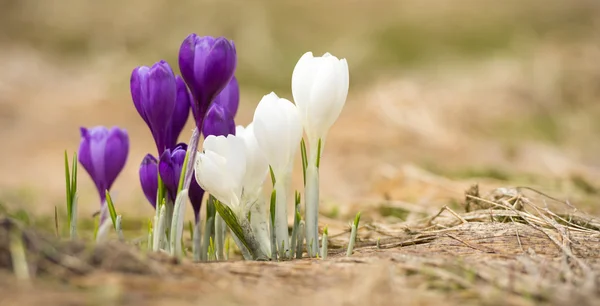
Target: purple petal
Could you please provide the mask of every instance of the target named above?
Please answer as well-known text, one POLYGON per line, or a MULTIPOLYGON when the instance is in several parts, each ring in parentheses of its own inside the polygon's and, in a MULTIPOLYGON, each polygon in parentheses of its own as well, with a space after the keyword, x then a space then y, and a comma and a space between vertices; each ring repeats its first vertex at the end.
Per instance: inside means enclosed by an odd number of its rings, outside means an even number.
POLYGON ((110 189, 112 185, 123 168, 127 160, 129 149, 129 139, 126 130, 116 127, 112 127, 105 142, 104 161, 106 185, 106 189, 110 189))
POLYGON ((234 74, 237 60, 235 46, 232 42, 222 37, 217 38, 209 37, 200 37, 195 34, 192 34, 185 39, 180 48, 179 59, 180 70, 183 78, 189 87, 194 99, 194 105, 192 105, 192 109, 197 126, 201 127, 205 115, 211 103, 214 99, 223 89, 227 85, 234 74))
POLYGON ((113 126, 110 131, 106 127, 98 126, 89 129, 81 128, 81 141, 79 149, 79 161, 90 176, 94 182, 101 198, 101 203, 103 203, 105 198, 105 192, 110 189, 116 178, 123 167, 127 158, 129 143, 126 131, 113 126))
POLYGON ((183 144, 178 146, 172 150, 168 149, 164 151, 160 158, 158 168, 159 173, 162 180, 169 193, 171 200, 175 200, 180 178, 181 173, 186 153, 187 145, 183 144))
POLYGON ((177 93, 175 77, 171 68, 165 61, 160 61, 152 66, 149 73, 148 82, 149 93, 147 102, 143 105, 148 121, 151 124, 158 151, 162 152, 166 147, 167 130, 174 112, 177 97, 177 93))
POLYGON ((189 198, 195 215, 195 218, 196 224, 199 220, 200 213, 202 202, 202 200, 205 192, 200 186, 197 182, 195 178, 195 173, 193 173, 188 195, 189 198))
POLYGON ((208 112, 204 121, 203 128, 203 133, 206 138, 211 135, 218 136, 226 136, 230 134, 235 135, 235 123, 233 117, 224 107, 219 104, 212 104, 208 112))
POLYGON ((95 184, 96 171, 94 165, 93 158, 91 152, 91 142, 90 131, 86 128, 82 127, 80 128, 81 136, 81 142, 79 148, 78 154, 78 158, 80 163, 88 173, 94 182, 95 184))
POLYGON ((239 85, 234 75, 231 79, 227 86, 223 89, 215 99, 212 103, 222 105, 234 118, 237 113, 239 104, 240 95, 239 97, 239 85))
POLYGON ((171 120, 168 133, 166 142, 167 148, 172 149, 174 148, 181 133, 186 123, 189 116, 190 109, 193 99, 184 81, 180 76, 176 76, 177 95, 175 107, 171 120))
POLYGON ((130 80, 130 89, 135 108, 146 123, 150 129, 152 129, 144 109, 144 105, 148 99, 148 86, 147 88, 148 80, 149 68, 144 66, 136 67, 132 72, 130 80))
POLYGON ((158 186, 158 163, 156 158, 150 154, 147 154, 142 161, 139 171, 140 183, 145 196, 152 206, 156 209, 156 205, 158 186))

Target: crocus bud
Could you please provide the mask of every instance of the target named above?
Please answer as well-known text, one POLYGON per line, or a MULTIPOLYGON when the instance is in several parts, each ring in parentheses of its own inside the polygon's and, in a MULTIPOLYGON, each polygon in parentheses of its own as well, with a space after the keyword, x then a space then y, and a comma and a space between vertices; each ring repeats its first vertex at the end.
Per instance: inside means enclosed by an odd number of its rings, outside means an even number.
POLYGON ((206 137, 211 135, 216 136, 226 136, 230 134, 236 135, 235 134, 236 129, 235 124, 233 117, 229 111, 219 104, 213 103, 210 107, 208 111, 204 120, 202 132, 206 137))
POLYGON ((243 182, 244 193, 253 193, 248 195, 251 198, 258 197, 262 189, 263 182, 269 170, 267 160, 259 146, 255 136, 253 123, 250 123, 247 127, 239 126, 236 127, 236 135, 243 140, 245 145, 246 165, 246 170, 243 182))
POLYGON ((193 99, 184 81, 180 76, 175 76, 176 82, 177 96, 174 110, 172 115, 171 120, 167 134, 166 144, 166 148, 171 149, 175 148, 178 139, 186 123, 189 116, 190 108, 191 104, 193 103, 193 99))
POLYGON ((242 185, 246 170, 245 146, 243 139, 232 135, 215 137, 211 135, 206 138, 203 145, 204 152, 198 154, 195 164, 195 172, 196 180, 203 189, 213 195, 216 199, 229 206, 237 213, 241 213, 239 208, 242 190, 242 185))
POLYGON ((302 128, 296 106, 288 100, 279 97, 273 92, 262 98, 257 107, 254 114, 254 134, 258 143, 268 162, 276 173, 280 173, 287 172, 292 163, 301 140, 302 136, 302 128))
POLYGON ((345 103, 348 91, 349 83, 349 73, 346 59, 340 59, 326 52, 322 57, 313 57, 312 52, 307 52, 299 60, 294 69, 292 76, 292 92, 294 100, 299 111, 300 117, 309 141, 314 141, 325 136, 327 132, 338 118, 345 103))
MULTIPOLYGON (((101 205, 105 205, 105 192, 111 188, 118 175, 122 170, 126 162, 129 150, 129 139, 126 131, 117 127, 112 127, 110 130, 105 127, 99 126, 88 129, 81 127, 81 141, 78 156, 79 161, 84 168, 88 173, 94 182, 99 193, 101 201, 101 205)), ((102 223, 107 216, 101 216, 102 223)))
POLYGON ((185 158, 186 154, 187 146, 186 144, 179 144, 172 150, 167 148, 160 157, 158 169, 160 176, 165 186, 172 201, 176 199, 180 176, 185 158))
POLYGON ((195 222, 198 223, 200 215, 202 202, 205 191, 200 186, 196 180, 195 175, 195 170, 193 175, 188 194, 189 199, 193 209, 195 217, 195 222))
POLYGON ((151 67, 142 66, 134 69, 131 76, 130 85, 131 93, 134 104, 138 112, 149 127, 154 138, 159 153, 162 153, 167 146, 166 142, 170 131, 171 118, 174 112, 177 95, 176 83, 174 73, 166 61, 161 61, 156 63, 151 67))
POLYGON ((240 94, 239 85, 234 75, 228 84, 217 96, 213 102, 213 104, 221 104, 234 118, 237 113, 239 105, 240 98, 240 94))
POLYGON ((156 158, 150 154, 147 154, 142 161, 139 171, 140 183, 143 191, 147 199, 152 206, 156 208, 157 193, 158 187, 158 162, 156 158))
POLYGON ((202 129, 202 122, 207 111, 210 105, 215 98, 230 81, 233 76, 236 67, 237 61, 236 51, 234 43, 223 37, 216 38, 208 36, 201 37, 195 34, 190 34, 183 42, 180 48, 179 55, 179 65, 182 76, 195 99, 196 105, 192 108, 198 129, 202 129))

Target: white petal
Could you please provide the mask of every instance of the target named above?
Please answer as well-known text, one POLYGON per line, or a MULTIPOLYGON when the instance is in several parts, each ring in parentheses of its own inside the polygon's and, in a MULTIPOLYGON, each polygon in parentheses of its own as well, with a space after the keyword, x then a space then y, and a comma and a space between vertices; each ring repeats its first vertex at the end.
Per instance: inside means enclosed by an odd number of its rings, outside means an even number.
POLYGON ((275 99, 276 95, 273 93, 262 98, 255 111, 254 118, 254 132, 256 139, 268 162, 274 169, 286 169, 293 158, 298 147, 302 133, 302 128, 296 106, 286 99, 275 99))
POLYGON ((228 174, 232 183, 231 189, 239 199, 241 197, 242 187, 243 180, 246 172, 246 151, 244 141, 242 138, 237 137, 233 135, 229 135, 227 138, 229 151, 226 157, 227 163, 227 168, 228 174))
POLYGON ((311 91, 310 102, 307 111, 309 115, 309 122, 305 127, 309 139, 313 139, 324 137, 329 129, 338 118, 345 103, 345 96, 341 97, 340 93, 343 89, 345 75, 340 74, 339 63, 335 57, 331 56, 321 60, 314 82, 314 85, 311 91))
POLYGON ((314 58, 312 52, 307 52, 300 58, 295 67, 292 74, 292 94, 295 102, 301 113, 301 116, 305 116, 303 112, 310 96, 310 91, 314 78, 315 69, 314 68, 314 58))
POLYGON ((195 170, 196 180, 203 189, 213 195, 221 201, 225 202, 228 192, 228 187, 227 178, 223 175, 224 173, 223 168, 225 164, 225 159, 208 150, 206 153, 200 153, 196 159, 195 170))
POLYGON ((268 171, 268 163, 264 155, 259 146, 254 134, 254 129, 252 123, 247 126, 242 136, 246 146, 246 171, 243 182, 244 190, 253 192, 261 188, 268 171))

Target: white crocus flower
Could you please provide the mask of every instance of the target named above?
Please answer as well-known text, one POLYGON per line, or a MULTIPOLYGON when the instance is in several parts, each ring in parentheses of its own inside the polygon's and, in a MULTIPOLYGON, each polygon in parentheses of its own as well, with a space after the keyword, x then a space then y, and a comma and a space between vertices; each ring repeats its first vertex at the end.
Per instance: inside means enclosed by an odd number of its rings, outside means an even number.
POLYGON ((257 107, 254 114, 254 132, 257 142, 273 171, 276 182, 275 186, 276 200, 275 232, 277 247, 284 246, 279 252, 280 256, 288 257, 290 246, 287 221, 287 197, 290 191, 290 181, 294 158, 302 136, 302 128, 298 111, 295 105, 288 100, 279 97, 274 93, 270 93, 262 98, 257 107))
POLYGON ((200 186, 222 203, 229 206, 237 215, 243 215, 243 211, 241 207, 242 184, 246 171, 246 160, 244 139, 232 135, 224 136, 215 136, 211 135, 206 138, 203 145, 204 152, 197 155, 195 166, 196 179, 200 186))
POLYGON ((307 52, 300 59, 296 65, 292 75, 292 93, 300 115, 304 130, 307 136, 310 149, 306 171, 305 197, 306 201, 306 241, 310 247, 308 252, 311 257, 318 254, 318 222, 319 184, 318 161, 322 153, 327 133, 339 116, 345 104, 348 92, 349 82, 349 73, 346 59, 340 59, 326 52, 322 57, 314 57, 312 52, 307 52))
MULTIPOLYGON (((254 190, 248 194, 260 194, 258 185, 263 183, 266 172, 261 175, 256 168, 255 148, 246 148, 247 135, 240 137, 232 135, 226 136, 209 136, 205 139, 203 147, 204 151, 197 155, 195 166, 196 179, 202 188, 231 209, 235 215, 243 236, 235 238, 236 243, 244 240, 255 259, 266 259, 266 255, 270 250, 269 240, 263 242, 257 238, 247 217, 253 203, 247 203, 245 191, 254 190)), ((237 244, 241 249, 246 246, 237 244)))

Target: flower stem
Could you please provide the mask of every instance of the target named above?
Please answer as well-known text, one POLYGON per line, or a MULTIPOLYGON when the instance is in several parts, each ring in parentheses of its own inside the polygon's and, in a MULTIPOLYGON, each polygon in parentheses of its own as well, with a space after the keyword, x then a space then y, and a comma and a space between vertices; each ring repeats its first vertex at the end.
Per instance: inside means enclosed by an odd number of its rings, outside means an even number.
POLYGON ((201 223, 198 219, 195 223, 194 227, 193 242, 193 256, 194 262, 199 262, 201 259, 201 236, 202 232, 201 227, 201 223))
POLYGON ((322 238, 322 242, 321 255, 322 259, 326 259, 328 254, 328 228, 327 225, 324 229, 322 238))
POLYGON ((294 222, 292 230, 291 243, 291 249, 290 258, 293 258, 295 253, 296 248, 296 244, 298 233, 298 228, 301 217, 299 213, 300 209, 300 192, 299 194, 296 190, 295 197, 294 222))
POLYGON ((71 210, 71 214, 69 223, 70 231, 70 238, 74 240, 77 236, 77 223, 78 199, 76 195, 73 198, 71 210))
POLYGON ((352 255, 355 242, 357 234, 357 231, 359 224, 361 214, 359 211, 356 216, 352 225, 351 230, 351 234, 349 243, 346 256, 349 257, 352 255))
POLYGON ((232 238, 238 247, 242 255, 245 260, 252 260, 253 258, 250 252, 244 245, 241 241, 231 229, 230 228, 230 233, 232 238))
POLYGON ((261 246, 263 253, 271 255, 271 240, 269 230, 269 226, 270 220, 267 215, 267 211, 265 205, 265 201, 262 196, 258 196, 258 199, 252 204, 250 209, 251 215, 250 222, 252 226, 252 230, 259 242, 261 246))
POLYGON ((181 242, 183 233, 184 221, 185 206, 188 193, 188 189, 183 189, 177 196, 172 218, 172 226, 170 234, 170 245, 171 255, 181 259, 182 253, 182 249, 181 242))
POLYGON ((165 212, 165 205, 161 205, 159 211, 158 222, 154 230, 153 252, 154 251, 158 251, 162 245, 163 241, 164 230, 166 213, 165 212))
POLYGON ((222 217, 217 213, 215 216, 215 245, 216 259, 219 260, 223 260, 224 258, 224 243, 226 230, 226 226, 224 221, 222 217))
POLYGON ((275 189, 276 191, 276 205, 275 228, 276 243, 277 247, 283 246, 278 253, 281 259, 288 257, 290 244, 288 231, 287 214, 287 193, 290 182, 289 175, 282 175, 279 173, 276 177, 275 189))
POLYGON ((296 250, 296 259, 302 259, 303 253, 303 247, 305 236, 305 221, 301 220, 299 224, 297 241, 296 250))
POLYGON ((124 237, 122 230, 122 216, 120 215, 119 214, 116 218, 115 230, 116 230, 118 237, 120 241, 124 241, 125 240, 124 237))
POLYGON ((318 233, 318 215, 319 193, 319 171, 315 164, 316 158, 311 157, 311 161, 308 165, 307 172, 307 179, 305 189, 305 206, 306 234, 306 240, 308 244, 308 253, 309 257, 314 257, 319 253, 318 240, 319 242, 318 233))
POLYGON ((210 237, 212 236, 212 232, 214 231, 214 216, 207 216, 207 220, 206 220, 203 239, 201 249, 201 254, 200 259, 203 261, 207 261, 208 250, 210 237))
POLYGON ((189 189, 191 182, 193 173, 193 169, 195 162, 200 136, 200 132, 197 126, 193 132, 188 145, 188 157, 188 161, 185 170, 185 177, 183 183, 182 189, 189 189))

